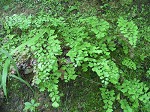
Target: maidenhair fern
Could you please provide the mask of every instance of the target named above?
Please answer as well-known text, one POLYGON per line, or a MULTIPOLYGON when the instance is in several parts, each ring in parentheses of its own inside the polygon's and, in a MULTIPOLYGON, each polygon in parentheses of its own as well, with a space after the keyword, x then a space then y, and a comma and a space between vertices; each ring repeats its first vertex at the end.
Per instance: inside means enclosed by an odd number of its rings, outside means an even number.
MULTIPOLYGON (((127 80, 125 80, 122 85, 117 86, 117 89, 121 91, 122 92, 124 96, 128 97, 129 99, 132 103, 130 108, 131 108, 138 111, 138 107, 140 106, 140 103, 143 103, 143 105, 147 105, 149 104, 150 96, 149 98, 150 92, 148 92, 149 88, 143 83, 142 83, 138 80, 135 79, 131 81, 127 80)), ((124 102, 125 103, 124 99, 123 101, 119 102, 123 105, 122 103, 124 102)))
POLYGON ((110 81, 112 84, 117 84, 118 82, 119 76, 118 69, 113 61, 108 60, 104 59, 100 59, 100 60, 95 61, 97 62, 93 62, 91 63, 90 61, 89 65, 92 69, 93 71, 97 73, 97 74, 100 78, 102 81, 103 84, 104 82, 104 85, 108 85, 110 81))
POLYGON ((59 44, 60 42, 56 39, 57 37, 56 35, 52 35, 54 34, 54 30, 48 29, 50 30, 45 29, 43 33, 43 35, 42 34, 40 40, 39 38, 40 43, 36 43, 35 47, 34 47, 33 51, 35 55, 35 58, 37 58, 37 67, 35 69, 38 76, 36 80, 36 84, 38 84, 40 88, 40 91, 43 91, 47 89, 50 93, 50 97, 52 98, 53 106, 56 107, 57 107, 57 103, 58 103, 60 99, 58 93, 59 95, 58 89, 58 85, 57 85, 59 81, 58 82, 58 78, 62 75, 61 74, 58 70, 58 65, 57 61, 58 61, 56 56, 61 54, 61 48, 59 44), (44 36, 45 33, 46 36, 44 36))
POLYGON ((135 47, 136 46, 136 42, 138 38, 138 27, 133 23, 135 22, 131 21, 130 22, 121 17, 119 18, 117 24, 118 22, 118 26, 120 33, 124 36, 120 38, 124 38, 124 37, 128 39, 130 44, 134 46, 135 47))
MULTIPOLYGON (((94 17, 80 18, 72 22, 67 21, 63 18, 53 18, 46 14, 41 14, 36 16, 14 15, 10 17, 6 17, 4 21, 4 26, 6 33, 5 37, 2 41, 1 47, 7 49, 14 56, 15 60, 19 63, 18 55, 22 56, 23 55, 31 55, 24 57, 29 57, 35 60, 36 62, 33 68, 35 75, 32 83, 37 85, 40 91, 48 91, 51 98, 53 107, 58 107, 60 102, 60 97, 58 88, 59 78, 67 82, 71 80, 75 80, 79 73, 87 73, 88 70, 93 74, 97 75, 99 79, 101 96, 104 104, 103 108, 107 112, 113 112, 115 109, 113 104, 117 104, 126 112, 139 111, 142 106, 144 110, 148 110, 148 102, 150 98, 149 88, 143 83, 136 79, 138 77, 128 77, 128 71, 123 72, 122 68, 133 69, 133 72, 136 72, 140 64, 137 64, 129 54, 136 46, 138 38, 138 28, 133 21, 129 21, 121 17, 114 23, 108 22, 107 19, 101 19, 95 16, 94 17), (123 77, 125 73, 126 77, 123 77), (117 26, 113 26, 117 24, 117 26)), ((0 70, 5 57, 2 56, 0 66, 0 70)), ((149 77, 149 69, 147 73, 149 77)), ((29 59, 25 58, 24 60, 29 59)), ((133 74, 129 74, 130 76, 133 74)))
POLYGON ((103 107, 106 112, 113 112, 113 104, 115 100, 115 94, 114 90, 109 91, 109 90, 105 88, 102 88, 100 89, 102 97, 104 104, 104 106, 103 107))
POLYGON ((128 103, 129 102, 125 99, 123 99, 120 101, 121 107, 122 108, 124 112, 133 112, 133 110, 128 103))
POLYGON ((136 65, 132 60, 128 58, 124 58, 122 62, 122 64, 131 69, 137 70, 136 69, 136 65))
POLYGON ((11 30, 11 29, 20 28, 18 29, 24 30, 28 29, 30 27, 31 23, 32 16, 30 16, 26 17, 26 16, 22 14, 20 15, 14 14, 14 15, 10 17, 6 16, 5 19, 6 19, 6 23, 4 25, 5 30, 6 29, 9 34, 11 30))

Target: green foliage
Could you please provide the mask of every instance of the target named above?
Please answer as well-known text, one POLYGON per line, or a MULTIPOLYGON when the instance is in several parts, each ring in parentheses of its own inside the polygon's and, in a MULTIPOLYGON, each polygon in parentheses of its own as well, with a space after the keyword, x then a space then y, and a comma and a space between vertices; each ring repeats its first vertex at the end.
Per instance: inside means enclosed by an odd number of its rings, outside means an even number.
POLYGON ((7 33, 10 33, 10 30, 8 29, 14 30, 12 29, 18 28, 23 31, 29 28, 31 23, 31 16, 26 17, 26 16, 22 14, 20 15, 18 15, 14 14, 13 16, 9 17, 8 16, 4 19, 6 19, 6 22, 4 26, 5 30, 7 30, 7 33))
POLYGON ((120 29, 121 34, 123 34, 123 38, 122 36, 120 37, 124 39, 124 37, 128 39, 130 44, 134 46, 135 47, 136 46, 136 42, 138 37, 138 28, 133 22, 133 21, 128 22, 128 21, 121 17, 119 18, 117 24, 118 22, 119 31, 120 29))
POLYGON ((75 80, 77 76, 76 74, 75 76, 75 69, 72 64, 67 64, 69 65, 62 66, 62 69, 64 73, 63 76, 64 74, 64 78, 65 82, 67 82, 71 80, 75 80))
POLYGON ((7 57, 4 62, 3 66, 1 66, 2 68, 2 72, 0 76, 1 77, 0 80, 1 84, 4 94, 6 97, 6 99, 8 95, 7 94, 7 81, 9 77, 11 77, 17 79, 23 83, 25 84, 32 89, 28 82, 27 82, 21 78, 17 68, 16 65, 16 64, 11 55, 6 51, 2 49, 0 49, 0 52, 6 56, 7 57), (10 67, 12 65, 16 71, 18 75, 19 76, 12 75, 9 73, 10 67))
POLYGON ((26 102, 24 103, 25 105, 24 111, 26 112, 30 111, 31 112, 38 112, 36 110, 38 109, 36 109, 40 104, 41 103, 36 103, 34 99, 32 99, 31 102, 26 102))
MULTIPOLYGON (((82 66, 83 71, 87 71, 89 67, 93 70, 92 71, 96 72, 102 81, 102 83, 106 85, 110 82, 114 84, 116 84, 118 81, 119 76, 118 72, 118 68, 116 66, 114 62, 108 59, 110 54, 106 44, 104 43, 105 41, 109 43, 111 43, 111 42, 110 38, 105 38, 107 34, 107 29, 108 31, 109 26, 108 22, 102 19, 100 21, 98 18, 94 17, 90 17, 85 19, 80 19, 81 23, 82 24, 88 27, 87 28, 86 30, 83 26, 77 29, 78 28, 72 28, 71 31, 74 34, 72 35, 77 37, 76 41, 72 44, 69 46, 72 48, 67 54, 67 56, 69 56, 71 60, 71 62, 74 62, 76 66, 82 66), (87 29, 88 33, 85 32, 87 29), (110 73, 111 75, 111 76, 109 75, 110 73), (106 58, 104 57, 108 57, 106 58), (78 37, 80 38, 77 38, 78 37)), ((72 40, 68 40, 71 38, 67 38, 68 34, 65 34, 67 42, 69 42, 72 40)), ((110 46, 112 51, 113 50, 114 50, 112 46, 110 46)))
POLYGON ((132 4, 133 0, 119 0, 122 6, 123 5, 128 5, 132 4))
POLYGON ((149 68, 146 73, 147 77, 150 78, 150 68, 149 68))
POLYGON ((104 106, 103 107, 106 112, 113 112, 113 103, 115 100, 115 95, 114 90, 109 91, 108 89, 104 88, 100 88, 100 90, 102 94, 101 93, 104 104, 104 106))
MULTIPOLYGON (((19 57, 25 57, 24 60, 27 61, 29 57, 35 60, 36 62, 33 67, 33 71, 35 75, 32 82, 38 87, 40 91, 48 91, 52 102, 52 106, 56 108, 60 106, 60 94, 58 84, 60 81, 60 79, 68 82, 76 79, 78 75, 83 75, 89 73, 90 75, 94 75, 98 77, 98 82, 103 103, 103 107, 106 112, 111 112, 115 111, 115 105, 120 106, 119 109, 122 109, 126 112, 139 111, 143 110, 147 112, 149 109, 149 102, 150 97, 149 88, 143 80, 145 76, 149 77, 149 71, 144 70, 150 67, 147 64, 143 65, 144 62, 148 63, 149 54, 147 54, 149 47, 146 48, 144 44, 149 45, 149 27, 146 26, 146 23, 141 27, 137 24, 139 20, 135 21, 131 18, 127 18, 127 15, 122 13, 119 15, 115 15, 113 12, 111 16, 109 10, 104 17, 99 17, 95 16, 91 17, 66 18, 58 17, 59 14, 48 14, 42 12, 36 15, 32 15, 26 16, 22 14, 5 17, 3 21, 4 30, 5 32, 2 41, 1 47, 9 51, 12 56, 13 56, 15 61, 19 63, 19 57), (144 49, 141 51, 140 45, 144 45, 144 49)), ((5 62, 5 56, 2 56, 2 59, 0 59, 0 71, 3 71, 2 65, 8 65, 5 62)), ((36 102, 31 101, 33 102, 26 104, 30 106, 26 109, 27 111, 31 107, 33 111, 37 106, 32 105, 36 102)), ((70 12, 78 8, 73 7, 70 8, 70 12)), ((58 3, 58 1, 47 1, 50 3, 58 3)), ((130 4, 132 3, 132 0, 129 0, 130 4)), ((62 6, 57 9, 61 10, 62 6)))
MULTIPOLYGON (((38 84, 40 88, 40 91, 44 91, 44 90, 48 89, 49 92, 51 92, 50 95, 51 98, 52 96, 52 102, 54 102, 54 105, 52 105, 57 107, 56 103, 59 102, 58 90, 58 86, 57 83, 59 82, 58 79, 61 75, 61 74, 58 70, 57 58, 55 57, 60 54, 61 54, 61 49, 59 43, 59 41, 54 39, 58 36, 54 35, 53 36, 54 30, 49 30, 47 31, 48 35, 48 38, 44 39, 44 37, 39 40, 42 43, 37 43, 35 48, 34 46, 33 49, 35 52, 35 58, 38 58, 37 63, 38 61, 38 64, 36 70, 38 75, 38 79, 36 80, 36 84, 38 84), (46 48, 42 49, 42 46, 46 48), (42 44, 47 43, 44 45, 42 44), (46 64, 45 62, 46 60, 46 64), (50 46, 47 46, 48 45, 50 46)), ((43 35, 44 34, 46 30, 42 30, 44 31, 43 35)), ((31 48, 32 50, 32 47, 31 48)))
POLYGON ((6 84, 8 73, 8 69, 10 64, 10 60, 8 58, 5 62, 3 69, 1 83, 3 84, 1 84, 3 88, 4 94, 6 97, 7 99, 7 95, 6 84))
MULTIPOLYGON (((14 29, 18 29, 20 33, 20 36, 18 36, 19 39, 21 35, 22 39, 22 40, 17 39, 17 38, 13 38, 14 36, 11 38, 8 37, 11 46, 12 45, 20 45, 15 48, 16 49, 11 50, 11 54, 17 55, 16 54, 16 52, 22 52, 22 51, 30 49, 30 51, 34 54, 34 58, 38 59, 37 60, 37 66, 34 66, 34 70, 38 77, 35 77, 35 83, 39 85, 40 91, 48 90, 50 92, 50 96, 52 99, 53 104, 51 104, 55 107, 57 107, 59 106, 58 101, 59 103, 60 98, 58 90, 58 85, 57 85, 59 81, 58 80, 61 75, 61 73, 58 69, 58 60, 56 56, 59 55, 61 55, 61 49, 59 40, 57 38, 56 40, 57 36, 55 33, 54 35, 55 29, 60 24, 61 20, 53 18, 51 18, 48 16, 40 16, 34 19, 32 17, 32 23, 31 20, 31 16, 29 17, 25 17, 25 15, 12 15, 14 16, 7 18, 6 16, 5 30, 6 28, 7 33, 15 33, 14 29), (21 19, 22 21, 22 17, 25 24, 23 24, 23 28, 19 22, 16 22, 21 19), (49 24, 49 26, 41 26, 44 24, 49 24), (32 24, 32 29, 28 29, 31 28, 31 22, 32 24), (14 22, 12 21, 13 19, 14 21, 14 22), (47 61, 47 62, 44 61, 48 60, 47 61)), ((7 48, 8 47, 4 45, 3 47, 7 48)))
MULTIPOLYGON (((119 31, 120 29, 121 35, 122 33, 124 37, 128 39, 130 44, 134 46, 136 45, 136 43, 138 36, 137 38, 138 32, 138 27, 132 22, 134 21, 129 22, 121 17, 119 18, 117 24, 118 22, 119 31)), ((123 38, 122 36, 121 38, 123 38)))
POLYGON ((91 33, 94 33, 97 39, 101 39, 105 37, 107 33, 106 31, 109 29, 109 23, 106 21, 102 19, 100 20, 96 17, 90 17, 88 18, 79 20, 83 23, 87 23, 87 24, 89 27, 90 28, 89 31, 89 33, 91 29, 91 33))
POLYGON ((133 112, 132 108, 130 107, 127 100, 123 99, 120 101, 121 107, 122 108, 124 112, 133 112))
POLYGON ((123 93, 124 96, 127 96, 132 103, 131 102, 131 106, 130 107, 128 103, 128 107, 125 108, 124 106, 127 101, 123 100, 120 101, 121 105, 122 105, 122 109, 126 110, 124 111, 129 111, 128 109, 138 110, 139 106, 140 106, 142 102, 144 106, 149 105, 150 96, 149 98, 150 93, 149 92, 148 93, 149 89, 144 83, 140 82, 138 82, 140 81, 135 79, 131 81, 126 80, 121 84, 123 85, 120 85, 116 88, 119 90, 123 93))
POLYGON ((122 62, 122 64, 131 69, 137 70, 136 69, 136 65, 132 60, 128 58, 124 58, 122 62))

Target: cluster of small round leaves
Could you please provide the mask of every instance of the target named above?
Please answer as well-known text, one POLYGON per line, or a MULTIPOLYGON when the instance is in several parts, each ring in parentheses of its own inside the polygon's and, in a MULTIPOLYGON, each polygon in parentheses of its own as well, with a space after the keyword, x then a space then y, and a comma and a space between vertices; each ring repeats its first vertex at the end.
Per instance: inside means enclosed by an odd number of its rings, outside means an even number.
MULTIPOLYGON (((57 94, 59 94, 58 87, 58 79, 60 78, 61 74, 59 70, 58 69, 58 60, 56 56, 61 54, 61 52, 60 41, 56 39, 57 35, 54 34, 55 30, 53 30, 59 25, 63 23, 59 22, 63 19, 61 18, 57 19, 51 17, 47 15, 40 15, 36 18, 30 16, 26 17, 25 15, 14 15, 10 17, 6 17, 4 27, 6 30, 8 34, 11 32, 16 33, 11 31, 18 29, 21 30, 17 36, 16 35, 8 35, 9 39, 10 39, 12 44, 9 44, 11 50, 13 46, 14 49, 16 49, 12 51, 17 52, 15 51, 24 52, 22 51, 26 49, 26 46, 31 49, 31 51, 34 55, 35 60, 36 58, 36 66, 34 66, 34 72, 36 73, 35 80, 34 80, 38 86, 41 92, 42 91, 48 90, 53 103, 52 106, 57 107, 59 106, 60 96, 57 94), (16 48, 15 44, 19 46, 16 48), (21 36, 22 38, 19 37, 21 36)), ((15 59, 18 61, 20 60, 15 59)))
POLYGON ((135 80, 130 81, 128 80, 124 80, 124 81, 121 86, 120 84, 117 88, 119 90, 123 93, 123 95, 128 97, 132 103, 132 108, 137 109, 138 109, 140 102, 144 103, 143 104, 143 105, 147 105, 148 101, 149 103, 150 97, 150 93, 149 91, 148 93, 149 89, 144 83, 139 81, 140 80, 133 79, 135 80))
POLYGON ((102 54, 102 50, 101 50, 97 47, 93 46, 89 43, 88 42, 80 43, 79 42, 77 43, 76 44, 67 54, 67 56, 69 56, 72 62, 74 62, 79 66, 81 66, 81 63, 84 62, 88 61, 88 56, 90 56, 94 58, 97 57, 101 52, 102 54))
POLYGON ((63 74, 64 76, 63 77, 66 83, 67 82, 71 80, 75 80, 77 76, 76 74, 75 76, 75 66, 74 68, 73 64, 68 64, 62 67, 63 72, 64 70, 63 74))
POLYGON ((62 34, 65 38, 64 37, 65 41, 69 47, 73 48, 73 47, 77 45, 75 44, 82 43, 84 39, 84 41, 89 38, 88 35, 88 33, 85 33, 84 29, 85 31, 85 27, 81 27, 74 25, 72 26, 67 26, 63 27, 63 31, 61 32, 62 34))
POLYGON ((103 58, 103 59, 98 60, 95 62, 89 62, 89 66, 92 67, 92 70, 97 73, 98 77, 99 76, 102 81, 102 83, 106 86, 111 82, 112 84, 116 84, 118 83, 119 75, 118 69, 114 62, 110 60, 107 60, 103 58))
POLYGON ((136 44, 138 37, 138 27, 133 23, 135 22, 131 21, 130 22, 126 20, 122 17, 119 18, 117 24, 118 22, 118 27, 121 33, 122 35, 123 33, 123 36, 129 40, 129 43, 135 47, 136 45, 136 44))
POLYGON ((146 40, 146 41, 150 42, 149 33, 150 35, 150 26, 143 26, 142 30, 140 30, 140 36, 146 40))
POLYGON ((29 28, 32 22, 32 16, 28 16, 28 17, 22 14, 19 15, 15 14, 14 15, 9 17, 10 16, 6 16, 5 18, 6 20, 4 21, 6 21, 4 25, 4 27, 7 31, 9 33, 12 29, 16 28, 20 28, 21 30, 25 30, 29 28))
POLYGON ((33 19, 32 23, 34 23, 34 26, 38 28, 45 27, 52 27, 52 26, 56 27, 60 25, 61 25, 65 24, 63 22, 63 18, 62 17, 58 18, 49 17, 51 16, 46 14, 42 14, 40 15, 34 19, 33 19))
MULTIPOLYGON (((112 106, 115 99, 115 91, 106 89, 107 85, 111 83, 110 85, 116 85, 120 77, 118 68, 116 64, 111 59, 111 51, 115 51, 115 45, 114 38, 109 35, 110 34, 109 30, 110 24, 103 19, 99 19, 96 17, 88 17, 84 19, 79 18, 76 22, 68 23, 64 23, 63 18, 53 18, 45 14, 41 14, 36 17, 30 16, 26 17, 25 15, 14 15, 11 17, 6 17, 5 20, 4 27, 7 32, 6 39, 3 39, 4 43, 8 43, 8 45, 1 46, 10 50, 15 49, 13 52, 17 51, 22 53, 26 47, 30 48, 37 62, 34 67, 34 71, 36 74, 34 78, 41 92, 46 90, 51 93, 49 95, 51 98, 53 107, 58 107, 60 99, 58 88, 59 77, 60 79, 62 76, 66 83, 71 80, 75 80, 77 76, 76 73, 76 67, 82 67, 83 72, 85 72, 90 68, 93 72, 97 74, 101 80, 103 87, 100 89, 106 112, 112 112, 113 108, 112 106), (59 58, 63 58, 62 55, 62 47, 66 47, 70 47, 68 51, 63 51, 63 54, 65 54, 65 59, 70 62, 64 62, 65 64, 61 66, 59 64, 59 58), (16 29, 22 32, 12 32, 16 29)), ((141 102, 147 107, 150 96, 149 88, 144 85, 137 80, 129 81, 124 78, 124 82, 120 85, 117 86, 117 88, 123 95, 129 99, 129 101, 123 99, 120 101, 121 107, 125 112, 132 112, 132 109, 136 110, 141 102), (128 103, 131 102, 132 104, 128 103)), ((132 21, 130 22, 122 18, 118 18, 118 22, 119 35, 120 35, 128 39, 130 44, 134 46, 136 45, 138 30, 137 26, 132 21)), ((129 68, 136 70, 136 65, 130 58, 126 58, 121 63, 129 68)), ((128 55, 128 44, 121 44, 126 47, 124 47, 124 53, 128 55)), ((149 42, 148 38, 143 37, 149 42)), ((149 74, 149 69, 146 73, 149 74)), ((1 65, 4 63, 0 63, 0 67, 1 65)))
POLYGON ((113 104, 115 100, 115 94, 114 90, 109 91, 108 89, 104 88, 100 88, 101 94, 104 104, 103 108, 105 109, 103 110, 107 110, 104 112, 113 112, 113 104))
MULTIPOLYGON (((106 35, 109 28, 109 23, 106 21, 102 19, 100 20, 96 17, 89 17, 85 19, 79 19, 80 24, 81 22, 81 27, 78 26, 78 28, 76 27, 70 28, 72 29, 67 28, 67 31, 71 33, 70 35, 67 34, 69 33, 63 32, 63 36, 67 37, 66 41, 71 49, 69 51, 67 54, 72 62, 77 66, 82 66, 83 71, 87 71, 89 66, 94 72, 96 72, 102 81, 102 82, 104 85, 108 85, 109 83, 110 82, 114 84, 115 84, 118 82, 119 76, 118 69, 114 62, 110 61, 109 59, 105 58, 102 56, 109 57, 110 55, 110 53, 107 47, 107 44, 103 43, 104 42, 103 39, 106 35), (87 26, 87 28, 82 26, 83 25, 87 26), (102 40, 100 41, 99 42, 100 37, 102 40), (101 57, 103 57, 104 58, 102 60, 101 57), (88 33, 85 32, 89 31, 88 32, 88 33), (70 37, 71 34, 72 37, 70 37), (100 35, 102 36, 97 36, 100 35), (93 38, 96 37, 95 39, 93 38), (72 42, 70 43, 67 42, 72 42)), ((110 48, 113 50, 114 47, 110 46, 109 48, 110 48)))
POLYGON ((131 59, 126 57, 126 58, 123 59, 122 64, 131 69, 136 70, 136 65, 131 59))
POLYGON ((95 36, 97 39, 101 39, 107 35, 107 32, 109 28, 109 23, 103 19, 100 19, 100 21, 97 17, 93 16, 95 17, 89 17, 85 19, 80 19, 79 21, 82 23, 86 23, 89 27, 90 32, 95 34, 95 36))
POLYGON ((121 108, 122 108, 124 112, 133 112, 133 110, 130 105, 129 105, 127 100, 126 99, 122 99, 121 101, 120 99, 121 108))
POLYGON ((50 92, 50 96, 52 99, 53 104, 51 104, 55 107, 57 107, 60 99, 60 96, 58 94, 58 85, 57 85, 59 81, 58 80, 61 75, 61 74, 58 70, 58 60, 56 56, 59 55, 61 55, 61 51, 60 42, 56 39, 57 35, 52 35, 54 34, 54 30, 50 30, 44 30, 46 31, 43 35, 38 41, 38 43, 36 43, 35 47, 32 47, 31 45, 31 49, 35 52, 34 54, 37 59, 37 67, 35 67, 36 74, 38 75, 36 82, 39 86, 41 91, 49 90, 48 91, 50 92), (44 35, 48 34, 47 35, 47 36, 44 35), (33 48, 35 49, 32 49, 33 48))

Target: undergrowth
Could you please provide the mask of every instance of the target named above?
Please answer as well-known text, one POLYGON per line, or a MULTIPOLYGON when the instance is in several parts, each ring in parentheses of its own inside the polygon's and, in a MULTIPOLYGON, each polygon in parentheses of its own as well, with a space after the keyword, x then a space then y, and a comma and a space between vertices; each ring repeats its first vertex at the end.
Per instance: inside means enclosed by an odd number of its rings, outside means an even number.
MULTIPOLYGON (((128 17, 129 13, 125 12, 119 13, 113 13, 108 9, 102 17, 94 16, 82 16, 72 20, 72 18, 68 19, 64 17, 56 15, 53 16, 43 12, 36 15, 31 15, 27 16, 23 14, 15 14, 11 16, 8 16, 3 19, 3 25, 4 35, 1 39, 1 43, 0 47, 7 50, 13 57, 16 62, 19 62, 20 56, 25 57, 24 61, 33 59, 35 62, 33 66, 33 71, 35 75, 32 82, 32 85, 36 85, 40 91, 48 91, 52 102, 52 106, 57 108, 60 104, 60 93, 58 86, 60 79, 65 81, 66 83, 77 78, 81 78, 78 76, 83 76, 88 73, 96 75, 99 77, 99 90, 103 103, 103 110, 107 112, 112 112, 116 109, 116 105, 125 112, 134 112, 143 111, 147 112, 150 110, 149 105, 150 96, 149 85, 147 81, 150 77, 149 55, 149 46, 150 42, 148 21, 144 21, 148 13, 144 13, 141 17, 134 18, 134 16, 128 17)), ((1 65, 6 62, 6 57, 2 54, 1 65)), ((114 12, 117 8, 117 4, 113 9, 114 12)), ((2 71, 2 66, 0 66, 0 71, 2 71)))

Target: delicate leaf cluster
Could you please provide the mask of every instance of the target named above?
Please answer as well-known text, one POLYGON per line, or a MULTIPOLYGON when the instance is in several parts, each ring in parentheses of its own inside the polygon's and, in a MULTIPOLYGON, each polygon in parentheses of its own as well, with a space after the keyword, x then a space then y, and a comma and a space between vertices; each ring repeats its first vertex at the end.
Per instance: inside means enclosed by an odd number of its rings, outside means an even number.
POLYGON ((32 18, 32 16, 30 16, 26 17, 26 16, 22 14, 20 15, 14 14, 14 15, 10 17, 6 16, 5 20, 6 18, 6 22, 4 26, 4 28, 8 31, 6 32, 10 32, 9 29, 21 28, 19 29, 24 30, 25 30, 29 28, 31 24, 32 18))
POLYGON ((108 89, 104 88, 100 88, 101 94, 104 104, 103 108, 107 111, 105 112, 113 112, 113 104, 115 100, 115 95, 114 90, 109 91, 108 89))
POLYGON ((138 28, 133 22, 133 21, 128 22, 128 21, 121 17, 119 18, 117 24, 118 22, 119 31, 120 29, 121 35, 122 33, 124 37, 128 39, 130 44, 134 46, 136 46, 136 42, 138 38, 138 28))
MULTIPOLYGON (((123 68, 128 68, 132 70, 137 70, 138 66, 136 62, 131 59, 128 55, 129 51, 133 49, 136 45, 138 38, 138 27, 131 20, 130 22, 120 17, 117 23, 117 28, 112 28, 115 23, 108 22, 104 19, 100 19, 94 15, 94 17, 80 18, 74 22, 67 20, 66 21, 62 18, 55 18, 51 17, 47 14, 41 14, 37 16, 31 16, 27 17, 24 15, 14 15, 11 17, 7 17, 4 24, 6 32, 7 32, 5 38, 3 39, 3 43, 7 43, 0 46, 9 50, 14 57, 16 61, 20 61, 17 55, 25 56, 23 55, 32 55, 28 57, 30 57, 37 61, 33 67, 35 75, 33 81, 33 83, 38 85, 40 91, 48 91, 51 98, 53 107, 59 107, 60 97, 58 88, 59 78, 67 82, 71 80, 75 80, 78 74, 86 73, 90 71, 91 74, 96 74, 100 80, 99 81, 101 86, 100 90, 104 105, 104 109, 108 112, 114 111, 113 103, 120 103, 120 107, 126 112, 138 111, 140 106, 146 105, 145 106, 146 109, 150 97, 149 94, 149 88, 143 83, 136 79, 132 81, 128 80, 128 77, 124 77, 123 73, 127 76, 128 71, 120 72, 123 68), (118 93, 119 98, 114 97, 118 93), (118 40, 122 40, 120 44, 118 40), (132 46, 128 45, 129 42, 132 46), (123 48, 120 47, 122 44, 123 48), (121 50, 123 50, 123 54, 121 50)), ((3 63, 5 56, 0 61, 3 63)), ((149 69, 146 73, 149 74, 149 69)), ((29 59, 25 58, 24 60, 29 59)))
POLYGON ((88 26, 89 24, 89 32, 94 33, 97 39, 101 39, 101 42, 106 35, 107 35, 107 31, 109 28, 109 23, 103 19, 100 20, 96 17, 90 17, 85 19, 81 19, 79 20, 83 23, 87 23, 88 26))
MULTIPOLYGON (((13 50, 12 49, 12 54, 18 52, 18 51, 22 52, 27 49, 30 49, 29 53, 30 52, 34 53, 34 57, 31 57, 36 59, 36 66, 34 66, 34 71, 37 75, 37 77, 35 77, 35 81, 37 85, 38 84, 41 91, 43 91, 47 90, 50 92, 50 96, 52 99, 53 105, 54 107, 58 107, 59 105, 58 103, 60 100, 57 83, 59 82, 58 79, 61 75, 61 74, 58 70, 57 55, 61 55, 61 49, 59 40, 56 39, 57 37, 58 36, 53 33, 55 32, 54 27, 56 27, 60 22, 60 20, 59 19, 51 18, 48 16, 42 16, 36 17, 40 19, 36 19, 30 17, 27 17, 23 15, 13 15, 12 17, 6 18, 6 25, 5 29, 6 29, 8 33, 10 32, 14 35, 13 29, 17 28, 21 30, 21 32, 20 36, 10 38, 12 40, 8 41, 12 44, 9 44, 11 49, 16 45, 17 45, 19 41, 21 44, 13 50), (49 24, 48 26, 44 26, 45 23, 49 24), (31 26, 29 30, 29 25, 32 24, 32 28, 31 26), (21 21, 25 24, 22 24, 18 21, 21 21), (21 35, 24 38, 20 38, 21 35), (14 42, 15 39, 18 42, 14 42), (23 31, 26 30, 26 33, 23 31), (50 23, 54 22, 53 23, 53 24, 50 23)), ((20 60, 15 59, 18 61, 20 60)))
POLYGON ((133 110, 128 103, 129 102, 125 99, 123 99, 120 101, 121 107, 122 108, 124 112, 133 112, 133 110))
POLYGON ((28 111, 35 112, 37 107, 41 104, 34 101, 36 100, 32 99, 31 102, 25 102, 24 105, 25 103, 25 108, 23 110, 26 112, 28 111))
POLYGON ((98 61, 93 63, 89 63, 89 66, 92 67, 92 70, 97 73, 97 74, 100 78, 102 81, 103 84, 104 82, 104 85, 108 85, 110 81, 112 84, 117 84, 118 82, 119 76, 120 78, 118 71, 118 69, 113 61, 108 60, 104 59, 102 59, 98 61))
MULTIPOLYGON (((138 110, 139 105, 140 107, 140 102, 141 102, 145 105, 147 105, 149 103, 150 97, 149 98, 150 92, 148 92, 149 88, 143 83, 139 82, 140 81, 135 79, 132 81, 125 80, 122 85, 121 85, 116 88, 122 92, 124 96, 127 96, 132 103, 131 107, 129 107, 135 110, 138 110)), ((120 102, 123 106, 125 102, 125 101, 126 100, 124 100, 120 102)))
POLYGON ((126 57, 126 58, 123 59, 122 64, 131 69, 137 70, 136 69, 136 64, 130 59, 126 57))

